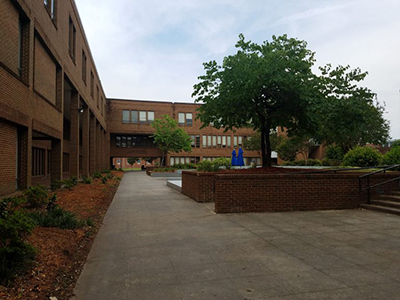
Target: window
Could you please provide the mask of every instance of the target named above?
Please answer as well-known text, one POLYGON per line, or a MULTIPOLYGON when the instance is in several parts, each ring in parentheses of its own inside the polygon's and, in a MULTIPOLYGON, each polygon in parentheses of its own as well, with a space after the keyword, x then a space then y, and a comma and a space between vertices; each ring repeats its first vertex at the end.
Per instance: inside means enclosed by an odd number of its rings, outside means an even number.
POLYGON ((227 137, 226 136, 222 136, 222 147, 226 147, 226 139, 227 137))
POLYGON ((202 138, 202 144, 203 146, 201 147, 206 148, 207 148, 207 140, 206 135, 203 135, 202 138))
POLYGON ((75 61, 76 39, 76 30, 72 20, 70 16, 69 19, 69 45, 68 43, 69 49, 69 54, 71 58, 75 61))
POLYGON ((91 72, 91 77, 90 88, 90 92, 93 99, 94 96, 94 76, 92 70, 91 72))
POLYGON ((196 147, 199 148, 200 148, 201 141, 200 140, 200 135, 196 135, 196 147))
POLYGON ((152 124, 154 121, 154 112, 152 111, 148 111, 147 114, 147 119, 149 124, 152 124))
POLYGON ((132 146, 132 137, 131 136, 127 136, 127 148, 131 148, 132 146))
POLYGON ((183 125, 181 126, 185 125, 185 113, 178 113, 178 121, 179 125, 183 125))
POLYGON ((212 146, 215 147, 217 146, 217 138, 218 137, 214 136, 212 138, 212 146))
POLYGON ((191 141, 191 147, 195 147, 195 135, 190 135, 191 141))
POLYGON ((207 137, 207 143, 209 148, 213 147, 212 146, 212 137, 213 136, 209 135, 207 137))
POLYGON ((97 86, 96 92, 97 92, 96 96, 97 102, 97 107, 98 109, 100 105, 99 100, 99 87, 97 86))
POLYGON ((51 150, 47 150, 47 174, 51 174, 51 150))
POLYGON ((32 148, 32 176, 41 176, 45 175, 45 150, 43 149, 36 148, 32 148))
POLYGON ((227 147, 230 148, 231 146, 231 136, 228 136, 227 139, 227 147))
POLYGON ((121 139, 121 147, 126 148, 127 141, 127 137, 126 136, 122 136, 121 139))
POLYGON ((87 68, 86 70, 87 62, 87 58, 85 53, 83 49, 82 52, 82 79, 86 86, 86 82, 87 74, 86 72, 87 68))
POLYGON ((221 136, 218 136, 217 139, 217 143, 218 147, 221 147, 222 141, 222 140, 221 136))
POLYGON ((132 110, 131 113, 131 123, 136 124, 138 123, 138 111, 134 110, 132 110))
POLYGON ((69 153, 63 153, 63 163, 62 168, 63 166, 63 172, 69 172, 69 153))
POLYGON ((104 115, 104 100, 102 96, 101 99, 101 114, 104 115))
POLYGON ((233 145, 235 149, 237 146, 237 140, 238 142, 237 136, 234 136, 234 140, 233 138, 234 142, 233 145))
POLYGON ((124 123, 128 123, 130 122, 129 117, 130 111, 128 110, 123 110, 122 113, 122 122, 124 123))
POLYGON ((139 115, 140 119, 140 124, 146 124, 146 111, 140 111, 139 115))
POLYGON ((116 138, 116 147, 121 147, 121 138, 122 137, 118 136, 116 138))
POLYGON ((55 20, 56 4, 56 0, 44 0, 44 4, 47 10, 50 15, 50 16, 53 21, 55 20))
POLYGON ((192 126, 193 122, 193 114, 191 113, 186 113, 186 126, 192 126))
POLYGON ((242 144, 242 136, 239 136, 238 139, 238 143, 240 147, 242 144))

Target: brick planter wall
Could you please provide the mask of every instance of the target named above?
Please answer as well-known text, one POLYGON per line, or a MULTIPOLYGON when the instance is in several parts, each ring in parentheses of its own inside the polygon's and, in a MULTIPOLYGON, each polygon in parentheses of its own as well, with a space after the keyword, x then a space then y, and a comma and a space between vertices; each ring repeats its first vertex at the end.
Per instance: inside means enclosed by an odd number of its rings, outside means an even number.
POLYGON ((213 186, 214 184, 214 180, 216 173, 212 172, 200 172, 182 171, 182 193, 187 196, 198 202, 214 202, 214 191, 213 186))
MULTIPOLYGON (((366 192, 359 196, 359 183, 358 179, 361 173, 345 174, 307 174, 297 175, 293 174, 271 175, 266 174, 260 175, 227 175, 219 174, 215 176, 215 193, 214 197, 215 205, 215 212, 220 213, 268 212, 287 211, 322 210, 333 209, 350 209, 359 207, 359 203, 366 203, 367 199, 366 192)), ((371 185, 399 176, 400 175, 394 174, 378 175, 371 177, 371 185)), ((397 181, 379 187, 372 192, 386 192, 399 187, 399 182, 397 181)), ((194 189, 195 185, 190 188, 194 189)))

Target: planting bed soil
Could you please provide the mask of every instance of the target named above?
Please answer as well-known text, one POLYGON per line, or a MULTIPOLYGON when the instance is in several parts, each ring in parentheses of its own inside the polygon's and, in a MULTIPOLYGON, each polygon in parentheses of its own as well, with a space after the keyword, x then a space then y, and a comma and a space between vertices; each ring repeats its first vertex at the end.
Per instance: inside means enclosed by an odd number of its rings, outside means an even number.
POLYGON ((36 261, 25 273, 19 276, 8 286, 0 286, 0 299, 4 300, 25 299, 32 299, 47 300, 51 297, 55 297, 59 300, 72 298, 73 289, 80 274, 95 237, 120 182, 116 177, 123 177, 123 172, 112 171, 114 177, 103 184, 101 179, 94 179, 91 184, 80 183, 70 190, 66 189, 57 190, 57 204, 62 208, 73 212, 81 219, 90 219, 92 226, 86 226, 79 229, 71 230, 52 228, 36 227, 27 241, 37 249, 36 261))

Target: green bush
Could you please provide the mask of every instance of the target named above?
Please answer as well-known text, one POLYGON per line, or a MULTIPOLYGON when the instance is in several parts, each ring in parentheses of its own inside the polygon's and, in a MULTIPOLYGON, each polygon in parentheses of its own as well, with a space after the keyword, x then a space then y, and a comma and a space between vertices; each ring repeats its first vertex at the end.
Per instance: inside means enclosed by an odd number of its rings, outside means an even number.
POLYGON ((175 172, 176 170, 176 168, 174 167, 165 167, 161 168, 156 168, 151 171, 154 172, 163 173, 166 172, 175 172))
POLYGON ((213 165, 211 161, 207 160, 203 160, 197 164, 197 171, 204 172, 210 172, 214 171, 213 165))
POLYGON ((27 189, 23 193, 26 198, 27 202, 31 207, 38 208, 42 207, 47 204, 48 200, 48 196, 47 189, 44 185, 35 185, 37 186, 32 186, 27 189))
POLYGON ((83 183, 86 184, 91 184, 92 182, 92 181, 91 177, 87 177, 83 176, 82 179, 83 183))
POLYGON ((102 179, 102 183, 105 184, 106 184, 108 180, 106 176, 103 176, 102 179))
POLYGON ((214 167, 215 170, 222 168, 230 169, 231 167, 231 160, 229 158, 223 157, 218 157, 220 158, 216 158, 212 163, 214 167))
POLYGON ((363 167, 376 166, 380 165, 382 157, 382 155, 376 150, 372 148, 368 147, 356 147, 348 152, 344 157, 342 162, 342 166, 352 166, 363 167))
POLYGON ((111 173, 111 170, 107 169, 103 170, 100 172, 103 174, 107 174, 111 173))
POLYGON ((174 168, 179 169, 196 169, 196 165, 192 163, 175 163, 173 166, 174 168))
POLYGON ((101 173, 97 171, 97 172, 94 173, 92 177, 96 179, 101 178, 102 178, 102 174, 101 173))
POLYGON ((119 176, 115 178, 116 180, 120 181, 121 180, 121 176, 120 178, 119 176))
POLYGON ((34 227, 34 224, 31 219, 26 216, 26 214, 21 211, 11 210, 7 199, 0 202, 0 284, 5 284, 10 280, 18 273, 24 270, 28 263, 34 259, 35 253, 35 249, 30 245, 24 242, 24 240, 31 232, 34 227))
POLYGON ((78 181, 76 176, 74 176, 70 177, 70 178, 63 181, 65 187, 70 190, 75 186, 77 185, 78 181))
POLYGON ((283 163, 282 161, 282 166, 295 166, 296 165, 294 161, 284 161, 283 163))
POLYGON ((53 208, 45 212, 41 211, 36 211, 29 213, 30 218, 32 219, 37 226, 48 227, 54 227, 62 229, 74 229, 83 227, 86 222, 79 220, 73 212, 67 211, 61 208, 57 204, 53 208))
POLYGON ((106 177, 108 179, 113 179, 114 177, 112 173, 111 172, 107 174, 106 177))
POLYGON ((52 182, 50 186, 50 187, 52 191, 56 191, 56 190, 60 189, 63 183, 63 181, 57 180, 53 182, 52 182))
POLYGON ((386 165, 393 165, 400 164, 400 146, 396 146, 398 147, 393 148, 383 156, 383 164, 386 165))
POLYGON ((307 166, 322 166, 322 162, 320 160, 316 159, 308 159, 306 163, 307 166))
POLYGON ((326 158, 333 160, 337 160, 341 161, 343 159, 344 155, 343 151, 341 148, 341 147, 334 145, 331 145, 327 146, 325 151, 326 153, 326 158))

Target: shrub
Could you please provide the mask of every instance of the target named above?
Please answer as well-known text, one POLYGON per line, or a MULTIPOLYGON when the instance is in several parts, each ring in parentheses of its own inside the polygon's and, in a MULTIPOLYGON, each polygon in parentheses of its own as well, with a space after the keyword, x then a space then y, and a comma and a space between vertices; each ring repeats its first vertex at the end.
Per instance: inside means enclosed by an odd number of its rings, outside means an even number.
POLYGON ((48 227, 54 227, 62 229, 74 229, 82 227, 85 225, 85 221, 80 221, 73 212, 67 211, 61 208, 56 204, 52 209, 45 212, 41 211, 35 211, 28 214, 37 226, 48 227))
POLYGON ((102 179, 102 183, 104 184, 108 183, 106 182, 108 181, 106 176, 103 176, 102 179))
POLYGON ((203 160, 197 164, 197 171, 206 172, 210 172, 214 171, 213 167, 212 162, 207 160, 203 160))
POLYGON ((378 151, 372 148, 368 147, 356 147, 348 152, 344 157, 342 163, 343 166, 354 166, 363 167, 376 166, 380 165, 381 160, 382 156, 378 151))
POLYGON ((60 189, 63 183, 63 181, 57 180, 53 182, 52 182, 50 187, 52 191, 56 191, 56 190, 60 189))
POLYGON ((121 179, 122 178, 118 176, 118 177, 115 178, 115 179, 120 181, 121 179))
POLYGON ((107 179, 113 179, 114 177, 112 173, 108 173, 106 176, 107 179))
POLYGON ((285 161, 281 164, 284 166, 295 166, 295 162, 293 161, 285 161))
POLYGON ((326 153, 326 157, 329 159, 333 160, 337 160, 341 161, 343 159, 344 155, 343 151, 341 148, 341 147, 334 145, 330 145, 328 146, 327 146, 325 151, 326 153))
POLYGON ((25 269, 27 263, 33 260, 35 255, 35 249, 30 245, 24 242, 24 240, 31 232, 34 227, 34 224, 31 219, 26 216, 22 211, 10 210, 7 200, 3 200, 0 205, 0 284, 6 283, 16 275, 16 274, 25 269))
POLYGON ((307 166, 322 166, 322 162, 320 160, 316 159, 308 159, 306 163, 307 166))
POLYGON ((151 171, 156 172, 162 173, 165 172, 175 172, 176 170, 176 168, 174 167, 164 167, 162 168, 156 168, 151 171))
POLYGON ((57 194, 53 194, 49 199, 48 203, 46 207, 46 210, 49 211, 53 209, 57 206, 56 201, 57 203, 57 194))
POLYGON ((78 181, 77 182, 77 178, 76 176, 72 176, 72 177, 63 181, 64 184, 66 188, 70 190, 75 186, 77 185, 78 181))
POLYGON ((47 204, 48 200, 48 196, 47 189, 44 185, 35 185, 37 186, 32 186, 27 189, 23 193, 26 198, 28 203, 31 207, 38 208, 42 207, 47 204))
POLYGON ((231 167, 231 160, 229 158, 223 157, 218 157, 220 158, 216 158, 212 163, 214 167, 214 171, 215 169, 216 171, 222 167, 228 169, 232 168, 231 167))
POLYGON ((86 184, 91 184, 92 182, 92 181, 91 177, 87 177, 83 176, 82 179, 83 183, 86 184))
POLYGON ((106 170, 102 170, 101 173, 103 174, 107 174, 111 173, 111 170, 105 169, 106 170))
POLYGON ((96 171, 93 175, 92 177, 96 179, 101 178, 102 178, 102 174, 100 172, 96 171))
POLYGON ((383 164, 386 165, 393 165, 400 164, 400 146, 396 146, 398 147, 393 148, 383 156, 383 164))

